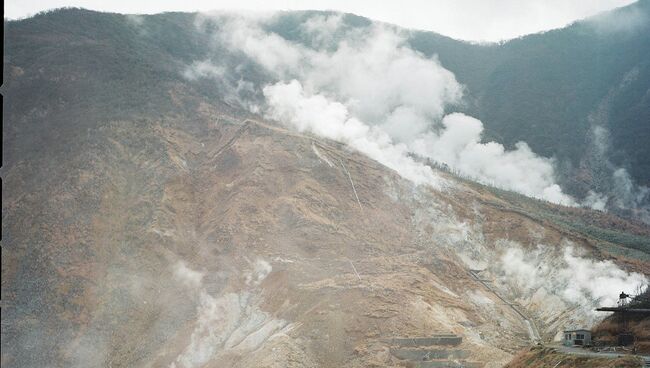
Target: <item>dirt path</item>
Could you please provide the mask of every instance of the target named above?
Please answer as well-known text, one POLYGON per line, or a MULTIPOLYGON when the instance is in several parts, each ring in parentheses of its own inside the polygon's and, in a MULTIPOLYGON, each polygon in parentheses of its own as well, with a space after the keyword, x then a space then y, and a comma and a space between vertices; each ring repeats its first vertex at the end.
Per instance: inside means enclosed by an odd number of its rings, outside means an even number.
MULTIPOLYGON (((599 352, 589 351, 582 348, 563 346, 557 346, 553 348, 555 348, 558 352, 566 354, 585 356, 591 357, 610 358, 615 358, 627 356, 631 356, 631 354, 627 354, 612 352, 599 352)), ((650 367, 650 355, 635 355, 644 360, 644 367, 650 367)))
POLYGON ((505 299, 494 290, 485 280, 481 279, 475 270, 470 270, 470 273, 474 279, 481 283, 482 285, 496 296, 507 305, 521 318, 523 322, 526 326, 528 331, 529 337, 532 343, 536 343, 541 342, 541 337, 536 326, 532 320, 525 315, 514 305, 510 302, 505 299))

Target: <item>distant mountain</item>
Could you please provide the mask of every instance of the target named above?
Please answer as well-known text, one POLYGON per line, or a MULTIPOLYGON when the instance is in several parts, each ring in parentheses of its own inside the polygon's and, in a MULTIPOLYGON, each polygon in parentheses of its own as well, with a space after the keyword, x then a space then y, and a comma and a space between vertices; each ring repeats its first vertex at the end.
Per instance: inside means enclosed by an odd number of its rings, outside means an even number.
POLYGON ((565 28, 523 37, 497 45, 466 45, 426 32, 416 32, 412 40, 413 47, 427 54, 437 54, 443 65, 454 72, 459 80, 467 85, 470 97, 468 110, 477 115, 486 125, 489 136, 510 145, 520 140, 527 141, 534 151, 549 156, 554 156, 573 165, 564 172, 567 181, 571 181, 583 164, 596 165, 586 156, 593 141, 589 135, 593 125, 601 125, 611 133, 611 160, 617 165, 627 167, 635 179, 642 185, 650 186, 650 96, 650 1, 643 1, 575 23, 565 28))
MULTIPOLYGON (((583 197, 590 190, 624 197, 613 173, 620 168, 626 169, 639 186, 650 186, 650 112, 650 0, 642 1, 577 22, 565 28, 527 36, 502 43, 481 45, 458 41, 432 32, 410 31, 409 42, 413 48, 428 56, 437 56, 444 67, 453 72, 458 80, 466 86, 465 104, 456 108, 479 118, 486 126, 486 137, 511 147, 520 141, 526 141, 535 152, 558 160, 562 184, 573 194, 583 197)), ((289 40, 301 40, 300 24, 310 17, 321 12, 286 13, 271 29, 289 40)), ((367 27, 371 20, 346 14, 345 23, 352 27, 367 27)), ((641 206, 650 206, 650 196, 645 194, 641 206)))
MULTIPOLYGON (((443 165, 406 156, 440 180, 440 186, 414 185, 389 167, 340 142, 287 128, 282 121, 270 121, 243 104, 260 98, 259 88, 275 78, 257 64, 213 37, 228 31, 196 14, 172 13, 144 16, 99 13, 80 9, 62 9, 7 23, 3 94, 5 103, 2 180, 2 367, 389 367, 404 365, 446 365, 458 360, 472 366, 503 366, 521 347, 555 338, 566 327, 594 323, 593 306, 614 301, 621 289, 647 283, 650 272, 650 228, 641 222, 579 207, 558 206, 462 178, 443 165), (187 66, 212 57, 230 68, 227 73, 211 64, 198 64, 195 70, 220 76, 212 79, 188 78, 187 66)), ((484 118, 490 136, 513 142, 523 131, 502 127, 513 136, 499 133, 500 125, 484 114, 514 107, 489 91, 524 81, 506 74, 517 57, 536 63, 533 52, 526 58, 513 46, 584 27, 581 23, 566 29, 491 46, 471 45, 430 33, 412 32, 410 40, 422 53, 438 53, 441 62, 467 86, 465 101, 456 107, 484 118)), ((613 116, 646 70, 630 60, 609 80, 588 80, 603 89, 589 98, 599 107, 607 94, 613 116), (631 82, 619 83, 624 74, 631 82)), ((294 12, 282 14, 267 26, 285 37, 305 44, 314 41, 296 29, 318 12, 294 12)), ((584 154, 571 145, 584 143, 586 126, 602 122, 585 120, 582 134, 565 127, 575 142, 544 152, 581 163, 584 154)), ((371 25, 371 20, 351 15, 340 16, 351 30, 371 25)), ((546 128, 524 139, 542 152, 546 128)), ((536 75, 544 89, 554 79, 536 75)), ((544 114, 567 113, 559 108, 544 114)))
MULTIPOLYGON (((511 148, 519 141, 526 141, 535 153, 557 159, 559 182, 571 194, 583 199, 591 189, 612 198, 609 203, 624 208, 650 207, 650 196, 641 189, 629 191, 630 181, 614 173, 625 168, 636 185, 650 186, 650 114, 650 0, 642 1, 573 24, 565 28, 523 37, 499 44, 478 45, 454 40, 431 32, 408 31, 410 46, 428 56, 436 55, 444 67, 452 72, 465 87, 463 104, 454 107, 482 120, 486 128, 485 139, 495 140, 511 148)), ((172 106, 169 95, 161 85, 180 84, 193 95, 218 100, 235 110, 242 110, 237 101, 227 98, 230 91, 221 84, 200 80, 189 83, 181 77, 180 71, 194 61, 213 57, 216 48, 222 63, 242 66, 240 72, 260 86, 273 80, 263 69, 229 49, 205 32, 197 32, 195 14, 169 13, 145 17, 98 13, 79 9, 68 9, 41 14, 25 20, 6 22, 5 88, 12 88, 17 98, 7 100, 6 115, 24 120, 44 109, 55 115, 77 109, 93 108, 85 118, 118 118, 136 112, 143 114, 172 106), (70 78, 64 86, 55 85, 52 77, 44 77, 45 72, 70 78), (28 102, 40 102, 31 114, 23 114, 28 102), (114 90, 124 90, 118 95, 112 95, 114 90)), ((270 25, 268 29, 287 39, 315 47, 299 28, 305 21, 318 15, 334 13, 305 11, 281 13, 270 25)), ((347 28, 367 28, 374 22, 365 18, 347 14, 342 17, 347 28)), ((228 75, 229 83, 235 84, 242 75, 228 75)), ((10 158, 14 141, 9 139, 6 153, 10 158)), ((28 139, 50 140, 37 134, 28 139)))
MULTIPOLYGON (((650 1, 642 0, 633 4, 573 24, 565 28, 523 37, 499 44, 478 45, 461 42, 430 32, 415 31, 410 38, 411 46, 427 55, 437 55, 443 66, 453 72, 461 83, 467 86, 467 105, 462 108, 482 120, 486 127, 486 137, 513 147, 517 141, 526 141, 535 152, 558 159, 561 167, 562 182, 572 193, 583 194, 592 189, 608 193, 615 193, 612 176, 617 167, 626 168, 639 185, 650 186, 650 116, 650 1), (593 131, 597 125, 609 132, 607 147, 593 148, 602 143, 593 131), (603 156, 593 152, 603 148, 608 152, 603 156)), ((646 196, 644 204, 649 206, 650 198, 646 196)))
MULTIPOLYGON (((569 183, 581 164, 592 164, 586 154, 593 143, 589 133, 594 125, 601 125, 611 132, 612 160, 617 165, 629 168, 634 178, 642 185, 650 186, 650 147, 646 144, 650 138, 650 0, 641 0, 631 5, 601 14, 575 23, 565 28, 522 37, 502 43, 481 45, 458 41, 432 32, 411 31, 409 39, 412 47, 428 56, 437 55, 443 66, 453 72, 459 81, 467 86, 466 110, 481 119, 486 126, 487 137, 512 146, 519 141, 525 141, 537 152, 549 157, 554 156, 573 167, 564 172, 569 183)), ((271 29, 290 40, 301 40, 300 26, 306 19, 322 12, 292 12, 282 16, 271 29)), ((351 27, 365 27, 371 24, 372 20, 347 14, 344 22, 351 27)))

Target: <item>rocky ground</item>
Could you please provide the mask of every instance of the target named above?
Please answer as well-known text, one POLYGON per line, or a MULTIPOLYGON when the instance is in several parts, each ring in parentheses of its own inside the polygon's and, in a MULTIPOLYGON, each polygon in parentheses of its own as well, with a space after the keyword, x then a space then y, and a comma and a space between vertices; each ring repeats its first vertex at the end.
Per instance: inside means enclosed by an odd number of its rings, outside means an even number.
POLYGON ((570 354, 559 352, 551 348, 546 348, 536 347, 524 351, 517 355, 510 363, 505 366, 508 368, 527 367, 544 367, 607 368, 609 367, 614 368, 636 368, 641 367, 644 363, 640 357, 623 355, 619 356, 602 356, 582 354, 570 354))
MULTIPOLYGON (((81 135, 75 145, 53 155, 29 155, 4 171, 2 290, 3 300, 2 365, 9 367, 48 366, 109 367, 387 367, 407 364, 391 353, 390 338, 454 334, 461 337, 465 359, 489 367, 503 367, 519 349, 531 343, 527 325, 512 305, 529 314, 545 339, 551 339, 565 323, 590 319, 572 312, 576 308, 549 289, 542 298, 537 286, 520 285, 501 258, 508 249, 536 252, 543 243, 545 258, 555 263, 569 245, 596 262, 606 256, 585 238, 494 205, 504 201, 488 191, 466 184, 441 171, 441 188, 415 187, 395 173, 337 143, 293 133, 273 124, 207 112, 197 120, 113 121, 81 135), (469 272, 480 269, 483 283, 469 272)), ((648 274, 648 264, 617 257, 621 268, 648 274)))
POLYGON ((183 72, 194 60, 204 60, 211 53, 263 86, 267 76, 231 50, 210 48, 206 34, 197 33, 194 14, 167 13, 149 17, 146 33, 136 17, 68 9, 5 24, 7 41, 2 92, 5 99, 2 180, 2 367, 398 367, 471 366, 502 367, 522 348, 559 337, 563 328, 587 327, 600 320, 593 307, 615 300, 622 287, 647 281, 650 270, 650 227, 597 211, 557 206, 462 179, 439 166, 437 187, 415 186, 391 170, 341 144, 288 130, 282 122, 272 122, 250 112, 230 89, 211 80, 189 81, 183 72), (442 335, 453 336, 453 345, 429 340, 442 335))

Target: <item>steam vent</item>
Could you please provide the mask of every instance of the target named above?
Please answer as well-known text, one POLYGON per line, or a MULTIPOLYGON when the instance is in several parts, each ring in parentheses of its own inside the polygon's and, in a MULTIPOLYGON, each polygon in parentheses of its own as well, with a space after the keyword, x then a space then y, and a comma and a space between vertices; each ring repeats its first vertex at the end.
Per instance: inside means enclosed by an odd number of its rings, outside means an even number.
POLYGON ((8 2, 4 21, 2 195, 1 367, 6 368, 449 368, 638 368, 650 360, 650 320, 647 314, 650 268, 650 0, 617 0, 558 6, 545 1, 493 2, 340 2, 338 11, 291 10, 266 0, 263 12, 234 10, 224 2, 105 2, 89 1, 103 11, 61 6, 63 0, 8 2), (363 14, 399 14, 408 22, 424 19, 428 26, 454 26, 458 32, 475 32, 471 42, 367 17, 363 14), (219 9, 195 9, 201 6, 225 6, 219 9))

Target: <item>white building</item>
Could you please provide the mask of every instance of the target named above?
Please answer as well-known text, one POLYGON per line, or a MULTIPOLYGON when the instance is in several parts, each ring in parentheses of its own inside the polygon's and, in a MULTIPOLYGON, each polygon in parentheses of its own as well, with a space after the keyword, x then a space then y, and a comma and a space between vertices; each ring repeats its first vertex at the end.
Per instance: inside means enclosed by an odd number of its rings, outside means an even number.
POLYGON ((586 346, 591 345, 591 331, 584 329, 577 329, 573 330, 564 330, 564 337, 563 344, 566 346, 586 346))

